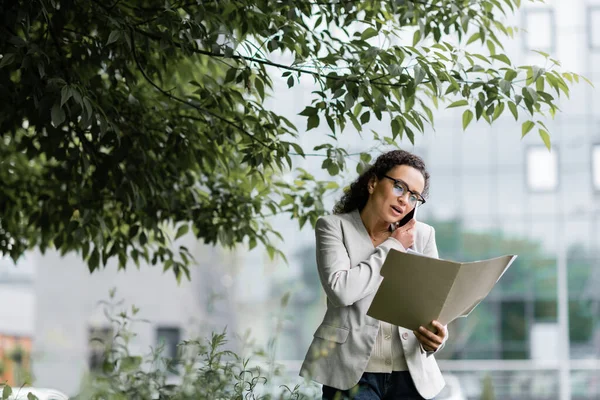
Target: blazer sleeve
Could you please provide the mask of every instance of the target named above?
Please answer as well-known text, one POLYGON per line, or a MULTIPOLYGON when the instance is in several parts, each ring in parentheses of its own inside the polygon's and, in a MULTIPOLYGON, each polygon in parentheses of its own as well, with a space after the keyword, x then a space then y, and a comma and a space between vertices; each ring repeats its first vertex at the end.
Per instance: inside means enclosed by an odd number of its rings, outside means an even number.
POLYGON ((390 249, 405 251, 401 243, 393 238, 389 238, 376 248, 368 258, 355 265, 351 265, 347 249, 344 243, 341 225, 327 218, 320 218, 316 224, 316 242, 317 264, 320 280, 328 298, 333 305, 339 307, 351 305, 377 290, 382 280, 380 270, 390 249))

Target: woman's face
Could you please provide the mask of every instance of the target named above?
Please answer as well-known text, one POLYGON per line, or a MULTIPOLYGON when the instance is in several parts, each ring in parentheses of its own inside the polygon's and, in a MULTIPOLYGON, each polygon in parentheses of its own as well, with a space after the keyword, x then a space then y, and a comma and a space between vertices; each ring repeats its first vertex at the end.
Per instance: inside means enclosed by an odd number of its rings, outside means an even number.
POLYGON ((423 174, 418 170, 407 165, 399 165, 389 170, 386 175, 390 178, 384 177, 380 179, 374 178, 369 184, 369 190, 370 194, 368 204, 372 204, 375 210, 380 214, 380 218, 390 224, 399 221, 415 207, 410 204, 409 198, 410 193, 402 195, 401 197, 397 196, 394 191, 394 182, 391 178, 404 182, 410 191, 415 193, 422 194, 425 186, 425 180, 423 174))

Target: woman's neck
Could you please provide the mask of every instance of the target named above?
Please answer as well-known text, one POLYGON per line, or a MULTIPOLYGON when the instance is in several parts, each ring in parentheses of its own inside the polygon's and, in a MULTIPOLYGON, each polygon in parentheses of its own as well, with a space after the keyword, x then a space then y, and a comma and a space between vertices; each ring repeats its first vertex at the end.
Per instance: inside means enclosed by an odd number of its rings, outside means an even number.
POLYGON ((389 224, 385 221, 381 219, 375 211, 367 204, 360 213, 361 219, 369 235, 373 238, 382 237, 380 236, 389 234, 389 224))

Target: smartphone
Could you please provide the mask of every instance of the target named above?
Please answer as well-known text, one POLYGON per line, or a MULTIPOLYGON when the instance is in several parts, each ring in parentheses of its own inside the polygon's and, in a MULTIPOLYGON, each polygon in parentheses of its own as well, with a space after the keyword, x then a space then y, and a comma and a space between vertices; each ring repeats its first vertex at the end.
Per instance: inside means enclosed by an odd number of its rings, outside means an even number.
POLYGON ((394 224, 393 229, 396 229, 401 227, 408 223, 411 219, 416 218, 416 216, 417 206, 406 215, 398 222, 394 224))

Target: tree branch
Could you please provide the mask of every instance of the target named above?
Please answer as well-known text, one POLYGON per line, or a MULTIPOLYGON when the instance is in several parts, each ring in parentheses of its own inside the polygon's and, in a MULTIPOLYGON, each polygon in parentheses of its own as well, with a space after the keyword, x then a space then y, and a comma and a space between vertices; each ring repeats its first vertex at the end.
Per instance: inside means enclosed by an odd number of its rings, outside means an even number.
POLYGON ((132 47, 132 53, 134 60, 144 79, 165 96, 173 100, 194 108, 199 111, 215 118, 235 128, 252 139, 252 140, 257 142, 269 150, 273 150, 271 146, 257 138, 246 130, 241 126, 204 108, 198 106, 171 94, 160 87, 148 76, 141 65, 137 56, 137 53, 134 35, 134 29, 130 28, 130 36, 132 47))
MULTIPOLYGON (((237 60, 242 60, 279 68, 291 71, 308 74, 320 78, 346 81, 360 84, 363 83, 369 83, 377 86, 396 87, 405 87, 409 83, 399 84, 376 82, 373 80, 368 80, 364 81, 357 79, 349 79, 343 76, 331 76, 316 72, 283 64, 274 62, 269 60, 259 59, 252 57, 240 55, 225 56, 225 55, 209 51, 191 47, 192 48, 187 47, 180 43, 173 41, 173 43, 177 48, 190 50, 195 53, 217 58, 229 58, 237 60)), ((151 39, 159 42, 162 38, 159 36, 135 27, 129 27, 132 28, 138 33, 151 39)))

